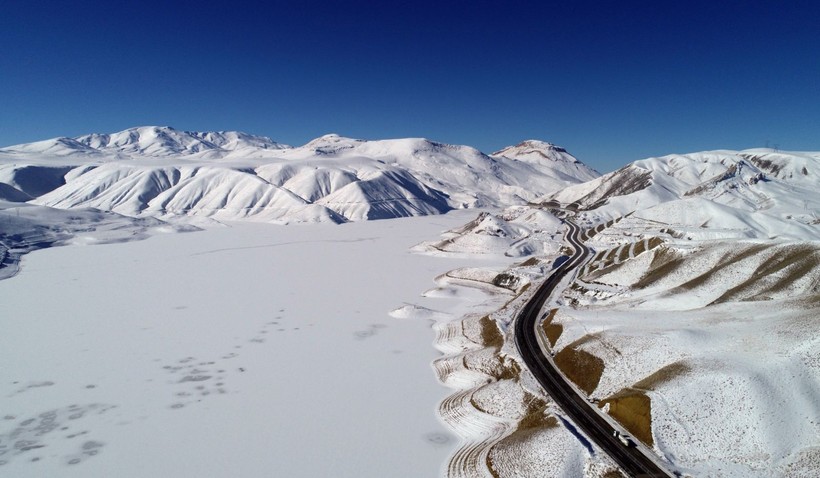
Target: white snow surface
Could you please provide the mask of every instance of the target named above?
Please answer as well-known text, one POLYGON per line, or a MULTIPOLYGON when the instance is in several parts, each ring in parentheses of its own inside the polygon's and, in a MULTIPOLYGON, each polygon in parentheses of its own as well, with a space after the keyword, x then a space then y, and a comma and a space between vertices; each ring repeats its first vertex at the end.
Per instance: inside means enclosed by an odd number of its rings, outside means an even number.
MULTIPOLYGON (((411 477, 439 475, 457 441, 435 417, 436 404, 446 393, 435 379, 430 363, 435 356, 430 320, 415 320, 421 310, 438 320, 462 316, 478 298, 455 287, 443 295, 420 296, 444 271, 486 260, 447 259, 410 253, 409 247, 464 222, 476 213, 464 211, 441 216, 294 228, 242 222, 188 234, 162 234, 143 241, 83 247, 83 243, 37 251, 24 257, 21 274, 0 282, 3 313, 0 319, 0 473, 14 477, 207 476, 288 476, 411 477)), ((56 211, 29 205, 30 213, 56 211)), ((93 239, 93 225, 83 233, 93 239)))
MULTIPOLYGON (((691 241, 666 238, 664 244, 635 256, 633 247, 628 258, 579 276, 579 290, 565 292, 575 305, 561 310, 555 319, 564 329, 555 347, 559 350, 573 343, 605 361, 605 370, 592 396, 601 400, 631 386, 645 391, 652 401, 652 434, 657 452, 672 462, 676 468, 694 476, 746 477, 811 476, 819 471, 818 457, 820 430, 820 359, 816 329, 820 275, 820 241, 788 241, 721 239, 691 241), (678 374, 662 372, 666 366, 685 370, 678 374), (656 385, 640 385, 641 381, 654 376, 656 385)), ((610 236, 630 230, 626 220, 613 227, 610 236)), ((680 220, 680 216, 669 215, 668 220, 680 220)))
POLYGON ((546 167, 545 172, 550 173, 556 178, 572 183, 579 179, 585 182, 599 177, 600 173, 582 163, 561 147, 547 142, 536 140, 526 140, 514 146, 509 146, 492 154, 495 157, 504 157, 530 163, 537 166, 546 167))
POLYGON ((244 219, 282 223, 305 222, 340 222, 436 214, 459 208, 517 205, 598 175, 563 150, 547 143, 531 146, 526 154, 509 151, 504 155, 488 156, 469 146, 448 145, 419 138, 368 141, 346 138, 335 134, 325 135, 295 149, 269 139, 238 132, 186 132, 167 127, 139 127, 112 134, 92 134, 75 138, 59 138, 0 149, 0 199, 63 208, 92 207, 134 216, 172 217, 179 216, 206 216, 221 220, 244 219), (44 178, 35 188, 26 187, 25 178, 32 176, 33 168, 44 178), (532 151, 541 151, 538 161, 530 158, 532 151))

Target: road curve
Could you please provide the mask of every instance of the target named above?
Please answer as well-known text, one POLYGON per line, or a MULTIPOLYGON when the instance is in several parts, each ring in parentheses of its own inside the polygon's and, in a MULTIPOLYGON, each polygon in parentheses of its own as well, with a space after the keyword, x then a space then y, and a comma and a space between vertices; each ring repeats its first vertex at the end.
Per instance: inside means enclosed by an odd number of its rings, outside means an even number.
POLYGON ((559 373, 551 358, 544 355, 540 346, 536 330, 543 305, 556 286, 568 272, 582 263, 591 251, 579 240, 580 228, 569 220, 565 220, 568 230, 565 237, 574 249, 573 255, 553 272, 540 286, 532 298, 523 308, 515 321, 515 341, 524 363, 541 385, 578 429, 604 451, 629 475, 635 477, 673 477, 643 451, 641 447, 625 446, 614 434, 615 428, 599 414, 597 410, 569 384, 563 375, 559 373))

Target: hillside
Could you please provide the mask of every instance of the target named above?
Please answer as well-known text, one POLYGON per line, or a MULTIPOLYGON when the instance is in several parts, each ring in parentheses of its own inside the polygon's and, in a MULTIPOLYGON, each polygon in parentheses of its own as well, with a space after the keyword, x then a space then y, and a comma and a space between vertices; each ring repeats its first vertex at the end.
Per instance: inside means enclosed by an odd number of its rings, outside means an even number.
POLYGON ((816 193, 820 188, 820 152, 784 152, 764 149, 741 151, 716 151, 667 156, 636 161, 620 169, 583 184, 571 186, 542 198, 540 202, 559 201, 579 210, 580 216, 592 224, 631 214, 647 219, 662 222, 669 217, 692 228, 687 234, 690 238, 747 237, 797 239, 816 235, 820 197, 816 193))
MULTIPOLYGON (((442 403, 440 414, 465 443, 450 459, 452 476, 501 476, 540 475, 551 469, 563 476, 618 476, 613 465, 582 440, 524 367, 514 344, 512 322, 527 298, 526 285, 542 279, 562 259, 560 219, 571 217, 586 229, 581 238, 594 252, 586 264, 564 281, 545 307, 541 326, 555 363, 586 397, 681 476, 767 477, 816 476, 818 468, 818 406, 820 382, 816 328, 820 304, 820 219, 820 153, 752 150, 704 152, 638 160, 614 172, 539 198, 532 206, 511 207, 496 215, 485 215, 418 248, 434 254, 533 256, 507 269, 470 270, 468 284, 484 283, 484 288, 507 289, 521 295, 502 299, 493 313, 466 315, 458 322, 441 324, 437 345, 446 355, 434 363, 441 381, 456 391, 442 403)), ((464 271, 453 271, 447 278, 466 277, 464 271)))

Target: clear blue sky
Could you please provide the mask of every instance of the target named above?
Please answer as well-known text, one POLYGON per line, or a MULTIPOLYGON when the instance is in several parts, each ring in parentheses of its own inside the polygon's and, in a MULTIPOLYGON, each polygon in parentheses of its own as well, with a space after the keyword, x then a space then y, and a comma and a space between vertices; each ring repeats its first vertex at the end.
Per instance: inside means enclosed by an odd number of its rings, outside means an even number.
POLYGON ((603 173, 646 156, 720 148, 740 149, 775 144, 790 150, 820 150, 820 2, 653 1, 549 2, 310 1, 226 2, 0 1, 0 146, 92 132, 112 132, 140 125, 168 125, 187 130, 240 130, 296 145, 328 132, 369 139, 420 136, 448 143, 472 145, 487 153, 532 137, 557 143, 603 173))

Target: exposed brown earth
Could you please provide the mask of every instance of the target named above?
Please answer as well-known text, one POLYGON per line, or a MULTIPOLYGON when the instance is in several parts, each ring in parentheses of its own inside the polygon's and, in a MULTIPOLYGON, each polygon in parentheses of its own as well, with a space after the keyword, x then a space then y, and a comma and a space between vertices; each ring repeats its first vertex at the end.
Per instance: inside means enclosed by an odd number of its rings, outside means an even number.
POLYGON ((516 432, 524 431, 536 428, 553 428, 558 426, 558 422, 556 418, 546 412, 547 402, 542 399, 531 394, 528 394, 527 410, 525 414, 518 424, 516 432))
POLYGON ((496 347, 500 348, 503 344, 504 339, 496 324, 497 323, 488 316, 483 316, 479 321, 479 325, 481 333, 482 344, 488 347, 496 347))
POLYGON ((586 336, 565 347, 555 355, 554 362, 563 373, 585 393, 590 394, 596 389, 604 370, 604 364, 603 360, 596 356, 579 348, 584 343, 593 338, 592 336, 586 336))
POLYGON ((637 439, 650 447, 654 444, 651 425, 651 399, 646 392, 655 389, 658 385, 690 372, 690 367, 682 362, 675 362, 662 368, 628 388, 622 390, 600 402, 600 406, 609 405, 609 415, 613 417, 637 439))
POLYGON ((685 259, 683 255, 667 247, 662 246, 655 251, 654 256, 646 273, 632 286, 636 289, 643 289, 650 286, 658 280, 673 272, 684 264, 685 259))
MULTIPOLYGON (((747 280, 728 290, 712 303, 714 304, 739 300, 766 300, 770 294, 781 292, 800 278, 817 272, 820 268, 820 250, 809 244, 800 244, 790 247, 761 264, 747 280)), ((817 279, 815 279, 815 292, 817 287, 817 279)))
POLYGON ((635 384, 633 388, 644 390, 655 390, 660 385, 673 379, 691 372, 691 367, 683 362, 675 362, 665 366, 635 384))
POLYGON ((609 404, 609 415, 616 419, 623 426, 637 439, 649 446, 654 444, 651 431, 651 400, 644 392, 633 389, 624 389, 611 397, 600 401, 602 406, 609 404))
POLYGON ((691 290, 706 283, 712 276, 713 271, 726 267, 751 257, 761 252, 770 246, 763 244, 754 244, 744 249, 728 254, 716 264, 712 270, 707 271, 671 290, 672 293, 683 293, 691 290))
POLYGON ((560 324, 553 323, 553 320, 558 309, 552 308, 544 320, 541 325, 550 343, 550 347, 554 347, 558 339, 563 332, 563 326, 560 324))

